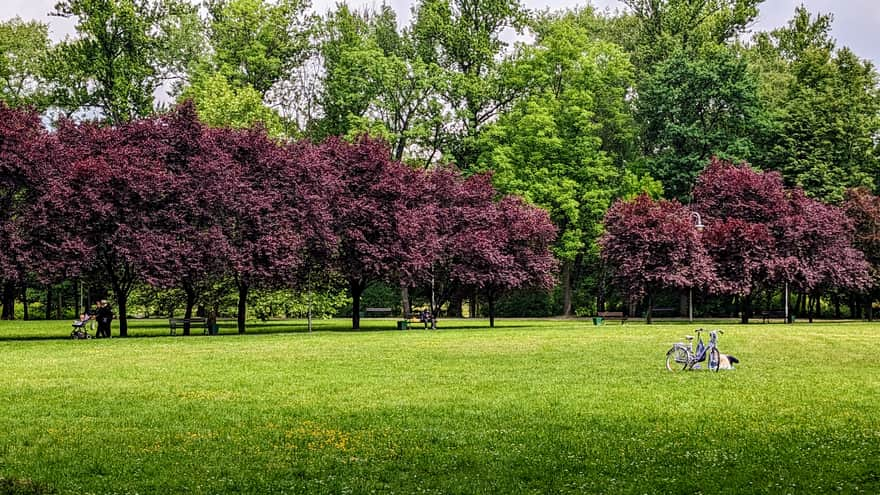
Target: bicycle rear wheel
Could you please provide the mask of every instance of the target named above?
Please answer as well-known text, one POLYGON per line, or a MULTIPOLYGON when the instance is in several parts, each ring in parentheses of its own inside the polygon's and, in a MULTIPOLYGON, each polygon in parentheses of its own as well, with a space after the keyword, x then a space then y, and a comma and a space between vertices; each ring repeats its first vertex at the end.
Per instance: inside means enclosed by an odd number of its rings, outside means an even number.
POLYGON ((708 358, 708 367, 710 371, 715 371, 715 372, 719 371, 720 367, 720 353, 717 348, 712 348, 709 353, 708 358))
POLYGON ((669 371, 677 372, 686 370, 690 361, 689 356, 686 350, 680 347, 674 346, 667 352, 666 359, 666 366, 669 371))

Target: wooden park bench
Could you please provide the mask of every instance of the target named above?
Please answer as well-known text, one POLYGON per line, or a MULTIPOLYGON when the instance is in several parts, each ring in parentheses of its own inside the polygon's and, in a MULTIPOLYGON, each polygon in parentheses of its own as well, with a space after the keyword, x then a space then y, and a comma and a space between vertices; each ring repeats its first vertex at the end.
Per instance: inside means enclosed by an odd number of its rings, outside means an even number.
POLYGON ((767 323, 770 319, 786 319, 785 310, 761 310, 760 314, 763 323, 767 323))
POLYGON ((207 322, 207 318, 201 317, 197 317, 193 318, 169 318, 170 335, 176 335, 176 331, 178 326, 182 328, 189 322, 190 329, 197 328, 202 328, 204 334, 209 334, 209 330, 207 322))
POLYGON ((392 312, 392 308, 388 307, 369 307, 364 310, 364 317, 371 316, 379 316, 380 314, 383 316, 391 316, 392 312))
POLYGON ((593 321, 594 325, 599 325, 603 324, 605 320, 620 320, 623 325, 627 320, 627 316, 623 312, 617 311, 618 312, 610 311, 601 311, 597 312, 597 316, 593 317, 593 321))
POLYGON ((664 316, 668 317, 673 316, 676 312, 676 308, 666 307, 660 307, 656 308, 653 308, 651 312, 652 316, 664 316))

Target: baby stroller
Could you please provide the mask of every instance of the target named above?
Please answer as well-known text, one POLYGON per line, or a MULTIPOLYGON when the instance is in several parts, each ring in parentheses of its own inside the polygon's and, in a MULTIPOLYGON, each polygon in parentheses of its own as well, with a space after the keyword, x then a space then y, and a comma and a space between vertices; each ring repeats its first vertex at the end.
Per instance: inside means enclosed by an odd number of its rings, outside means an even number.
POLYGON ((90 339, 93 337, 87 332, 86 323, 90 320, 75 320, 72 324, 73 329, 70 336, 73 339, 90 339))

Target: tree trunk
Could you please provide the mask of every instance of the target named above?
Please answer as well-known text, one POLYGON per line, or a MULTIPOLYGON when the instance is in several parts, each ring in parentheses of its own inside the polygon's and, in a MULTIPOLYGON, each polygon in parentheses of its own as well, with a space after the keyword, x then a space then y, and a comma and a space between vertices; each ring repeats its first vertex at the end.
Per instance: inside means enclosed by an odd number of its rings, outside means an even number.
POLYGON ((408 319, 411 317, 412 311, 410 300, 409 288, 405 286, 401 286, 401 306, 404 319, 408 319))
POLYGON ((450 295, 450 300, 447 313, 447 316, 452 317, 462 317, 462 311, 463 299, 461 295, 457 293, 450 295))
POLYGON ((741 324, 748 324, 751 315, 752 309, 752 304, 753 298, 751 294, 747 294, 741 298, 741 324))
POLYGON ((840 297, 838 293, 833 293, 831 296, 831 304, 833 308, 833 314, 835 319, 841 319, 841 306, 840 297))
POLYGON ((495 324, 495 298, 494 294, 490 293, 488 295, 488 306, 489 314, 490 328, 494 328, 495 324))
POLYGON ((360 281, 352 280, 350 282, 350 288, 352 299, 352 329, 356 330, 360 329, 360 301, 364 286, 360 281))
POLYGON ((81 314, 81 299, 80 295, 82 291, 82 281, 78 279, 74 286, 75 295, 74 293, 75 305, 75 309, 74 316, 77 317, 81 314))
POLYGON ((567 260, 562 263, 561 278, 560 283, 561 281, 563 296, 563 316, 568 317, 572 316, 572 288, 571 279, 573 264, 573 260, 567 260))
POLYGON ((478 312, 478 299, 476 290, 474 290, 471 295, 469 304, 470 308, 469 315, 470 318, 477 318, 478 312))
POLYGON ((48 284, 46 287, 46 298, 45 315, 45 319, 49 320, 52 318, 53 300, 54 295, 52 289, 52 284, 48 284))
POLYGON ((814 317, 813 310, 815 296, 811 295, 807 295, 807 307, 808 321, 809 323, 813 323, 813 315, 814 317))
POLYGON ((646 320, 646 324, 652 324, 653 299, 653 296, 650 292, 647 296, 647 303, 646 320))
POLYGON ((184 316, 185 321, 183 329, 183 333, 186 337, 191 334, 191 326, 188 320, 192 318, 193 310, 196 300, 196 293, 192 286, 185 284, 184 289, 186 296, 186 304, 184 316))
POLYGON ((247 298, 249 291, 249 285, 243 282, 239 282, 238 285, 239 292, 237 321, 238 331, 239 334, 244 334, 246 331, 246 322, 247 298))
POLYGON ((23 306, 23 319, 28 322, 29 319, 29 303, 27 295, 27 290, 28 290, 26 281, 24 282, 21 289, 22 291, 21 295, 23 306))
POLYGON ((119 337, 128 337, 127 326, 127 305, 128 291, 119 291, 116 295, 117 298, 119 323, 119 337))
POLYGON ((2 314, 0 314, 0 319, 7 320, 14 320, 15 316, 14 310, 15 294, 15 283, 10 281, 4 281, 2 289, 2 314))
POLYGON ((748 294, 740 298, 739 318, 739 322, 745 325, 749 322, 749 317, 752 312, 752 295, 748 294))
POLYGON ((873 295, 869 293, 866 297, 865 312, 866 312, 867 320, 872 323, 873 319, 873 295))

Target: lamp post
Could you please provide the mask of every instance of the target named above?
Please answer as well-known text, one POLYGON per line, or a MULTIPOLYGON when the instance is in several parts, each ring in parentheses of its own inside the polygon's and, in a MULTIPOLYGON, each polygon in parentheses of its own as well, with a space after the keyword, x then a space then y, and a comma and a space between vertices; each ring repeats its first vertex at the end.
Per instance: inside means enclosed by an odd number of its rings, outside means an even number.
MULTIPOLYGON (((691 216, 694 221, 694 226, 697 231, 701 233, 705 226, 702 222, 701 217, 698 212, 691 211, 691 216)), ((689 308, 689 322, 693 322, 693 288, 689 286, 689 302, 688 300, 689 308)))
POLYGON ((431 310, 430 314, 431 322, 431 329, 436 331, 436 326, 435 303, 435 290, 434 273, 432 267, 431 278, 431 310))

